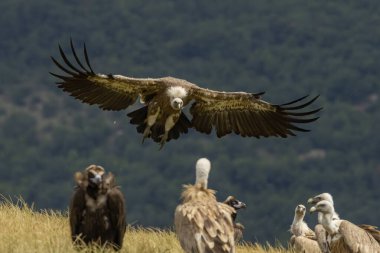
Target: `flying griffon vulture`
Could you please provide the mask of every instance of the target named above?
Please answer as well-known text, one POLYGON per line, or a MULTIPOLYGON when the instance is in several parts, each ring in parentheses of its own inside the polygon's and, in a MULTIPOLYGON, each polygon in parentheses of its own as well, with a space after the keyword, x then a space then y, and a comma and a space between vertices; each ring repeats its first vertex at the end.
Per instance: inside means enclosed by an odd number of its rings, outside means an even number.
POLYGON ((306 211, 306 207, 303 205, 298 205, 295 209, 295 213, 293 221, 291 226, 290 231, 293 235, 290 241, 292 245, 296 252, 302 253, 306 252, 311 253, 322 253, 317 242, 314 231, 310 229, 304 220, 305 215, 306 211))
POLYGON ((278 105, 272 104, 260 99, 263 93, 230 92, 216 91, 203 88, 184 80, 172 77, 154 78, 135 78, 119 75, 95 73, 91 66, 85 44, 84 49, 85 64, 80 60, 71 41, 71 51, 76 64, 69 60, 59 45, 59 49, 64 65, 52 57, 53 61, 66 75, 50 73, 61 80, 57 82, 59 88, 85 103, 98 105, 102 110, 112 110, 116 111, 125 109, 136 102, 137 98, 145 105, 141 108, 129 113, 130 123, 137 125, 137 131, 143 134, 143 139, 150 138, 161 144, 161 148, 168 141, 179 138, 180 134, 188 133, 189 127, 203 133, 210 134, 214 128, 219 138, 233 132, 244 137, 264 137, 275 136, 285 138, 290 135, 294 136, 296 131, 305 132, 310 131, 295 125, 314 122, 318 117, 310 117, 322 109, 300 111, 314 102, 319 97, 317 96, 305 102, 306 96, 284 104, 278 105), (191 120, 182 112, 183 108, 192 103, 190 112, 192 116, 191 120))
POLYGON ((310 212, 317 212, 322 213, 322 224, 324 228, 327 233, 327 240, 328 244, 329 252, 334 253, 380 253, 380 245, 378 241, 372 236, 370 232, 358 226, 357 226, 346 220, 333 220, 332 218, 335 211, 333 206, 330 201, 322 200, 310 209, 310 212))

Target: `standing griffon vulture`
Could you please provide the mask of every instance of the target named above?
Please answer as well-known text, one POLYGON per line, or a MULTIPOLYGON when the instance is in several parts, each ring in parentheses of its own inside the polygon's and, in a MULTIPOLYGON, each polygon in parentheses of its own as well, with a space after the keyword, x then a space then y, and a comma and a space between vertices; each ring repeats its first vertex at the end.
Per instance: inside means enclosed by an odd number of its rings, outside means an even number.
POLYGON ((112 172, 106 175, 103 167, 95 165, 91 165, 82 172, 75 172, 75 180, 77 184, 70 206, 69 216, 72 240, 76 243, 79 238, 87 244, 94 242, 102 245, 109 244, 117 250, 122 247, 124 235, 126 228, 126 219, 125 203, 123 195, 117 186, 115 186, 115 180, 112 172))
POLYGON ((178 205, 175 211, 174 223, 176 232, 183 250, 187 253, 235 253, 234 230, 232 216, 235 211, 233 207, 217 201, 215 195, 215 191, 207 188, 209 171, 211 167, 210 161, 205 158, 200 158, 196 164, 196 181, 194 185, 185 185, 181 196, 182 204, 178 205))
POLYGON ((311 253, 320 253, 321 251, 316 240, 314 231, 310 229, 304 220, 304 218, 306 211, 306 207, 303 205, 298 205, 295 209, 295 213, 293 221, 291 226, 290 231, 293 235, 290 241, 296 252, 302 253, 306 252, 311 253))
MULTIPOLYGON (((315 230, 316 235, 318 243, 323 253, 329 253, 329 251, 327 247, 327 241, 326 233, 327 233, 321 223, 322 223, 322 219, 323 213, 319 212, 318 215, 318 225, 316 225, 315 230)), ((314 205, 323 200, 328 201, 334 208, 334 203, 332 195, 329 193, 323 193, 310 198, 309 197, 308 203, 314 205)), ((356 225, 359 227, 369 232, 380 244, 380 231, 376 229, 378 228, 375 226, 365 224, 356 225)), ((332 220, 340 220, 339 216, 334 209, 333 217, 332 215, 332 220)))
POLYGON ((235 213, 232 214, 232 218, 234 227, 234 237, 235 243, 239 242, 243 237, 243 232, 245 228, 241 223, 237 223, 236 221, 237 215, 238 210, 246 208, 246 204, 240 201, 233 196, 228 196, 224 202, 223 203, 228 205, 234 208, 235 212, 235 213))
POLYGON ((327 240, 329 247, 330 253, 380 253, 380 245, 371 234, 367 231, 355 225, 348 221, 344 220, 333 220, 333 216, 335 211, 333 206, 330 201, 323 200, 319 202, 314 206, 310 208, 310 212, 317 212, 322 213, 322 224, 328 235, 327 240))
MULTIPOLYGON (((322 224, 322 219, 323 215, 322 213, 318 213, 318 223, 315 227, 315 232, 318 244, 322 252, 323 253, 330 253, 328 246, 327 237, 327 233, 322 224)), ((322 193, 320 194, 308 199, 308 204, 315 205, 319 202, 323 200, 330 202, 333 207, 334 205, 333 196, 329 193, 322 193)), ((332 220, 340 220, 339 216, 334 210, 332 218, 332 220)))
POLYGON ((233 132, 244 137, 264 137, 275 136, 280 137, 295 136, 294 130, 304 132, 310 131, 294 125, 313 122, 319 117, 307 117, 317 113, 320 109, 305 111, 300 111, 314 102, 318 96, 304 103, 306 96, 284 104, 279 105, 271 104, 260 99, 261 93, 231 92, 223 92, 206 89, 184 80, 172 77, 154 78, 133 78, 120 75, 105 74, 96 74, 91 67, 85 44, 84 49, 85 64, 80 61, 71 40, 71 49, 76 65, 69 60, 59 45, 59 51, 64 63, 60 63, 52 57, 53 62, 68 75, 50 74, 62 80, 57 82, 59 88, 85 103, 98 105, 102 110, 122 110, 135 103, 138 97, 145 106, 127 114, 131 118, 130 123, 137 125, 137 131, 143 134, 143 140, 149 137, 163 145, 170 140, 179 138, 180 134, 187 133, 189 128, 193 127, 199 132, 210 134, 214 127, 218 138, 233 132), (191 122, 181 110, 192 101, 190 112, 192 116, 191 122))

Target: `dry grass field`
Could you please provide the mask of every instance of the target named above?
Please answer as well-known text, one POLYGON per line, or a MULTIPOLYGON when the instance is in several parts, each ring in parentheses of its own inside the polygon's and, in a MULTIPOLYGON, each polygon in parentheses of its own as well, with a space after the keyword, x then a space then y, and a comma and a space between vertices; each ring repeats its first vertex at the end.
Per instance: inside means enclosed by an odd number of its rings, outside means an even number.
MULTIPOLYGON (((69 234, 69 229, 67 213, 63 213, 54 211, 35 211, 23 201, 12 202, 2 196, 0 199, 0 252, 15 253, 42 253, 46 252, 57 253, 84 252, 113 252, 112 250, 101 248, 100 247, 84 248, 78 251, 73 248, 69 234)), ((135 253, 142 253, 146 252, 153 253, 159 253, 163 252, 172 253, 183 252, 175 235, 172 231, 161 230, 148 228, 128 228, 124 241, 124 246, 120 252, 135 253)), ((267 245, 263 246, 256 244, 246 244, 237 246, 237 253, 292 253, 293 251, 280 246, 274 247, 267 245)))

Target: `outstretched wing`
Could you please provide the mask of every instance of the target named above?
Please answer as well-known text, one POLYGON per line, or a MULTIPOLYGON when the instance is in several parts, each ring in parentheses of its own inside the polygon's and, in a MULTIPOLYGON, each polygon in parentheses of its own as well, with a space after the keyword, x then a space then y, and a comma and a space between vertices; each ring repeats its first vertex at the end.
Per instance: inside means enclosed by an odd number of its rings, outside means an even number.
POLYGON ((192 96, 195 100, 190 110, 192 117, 192 124, 199 132, 210 134, 213 128, 215 128, 218 138, 233 132, 242 136, 253 136, 258 138, 262 136, 266 137, 273 136, 277 136, 285 138, 290 135, 294 136, 294 131, 308 132, 308 130, 299 127, 294 124, 303 124, 313 122, 320 117, 307 117, 318 113, 322 108, 301 112, 299 111, 313 103, 319 96, 314 97, 310 101, 304 102, 306 96, 288 103, 280 105, 271 104, 260 99, 259 96, 264 93, 256 94, 241 92, 221 92, 205 89, 198 87, 194 87, 192 91, 192 96))
POLYGON ((96 104, 101 108, 105 110, 121 110, 126 108, 134 103, 140 94, 144 101, 146 97, 150 97, 155 94, 161 89, 165 87, 164 83, 161 79, 141 78, 134 78, 117 75, 112 75, 96 74, 93 70, 90 64, 85 44, 84 47, 84 55, 86 64, 82 63, 78 57, 74 48, 72 41, 70 41, 71 50, 76 63, 76 65, 69 60, 60 46, 59 47, 60 54, 64 63, 63 65, 53 57, 51 57, 56 66, 69 75, 61 75, 49 72, 54 76, 61 79, 58 83, 57 81, 58 87, 69 93, 73 97, 91 105, 96 104))

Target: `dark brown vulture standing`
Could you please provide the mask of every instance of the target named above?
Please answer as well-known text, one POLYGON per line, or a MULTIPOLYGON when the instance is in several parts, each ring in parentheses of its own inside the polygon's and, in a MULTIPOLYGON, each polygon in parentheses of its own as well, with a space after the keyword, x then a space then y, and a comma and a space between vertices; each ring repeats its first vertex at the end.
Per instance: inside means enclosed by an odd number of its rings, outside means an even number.
POLYGON ((156 142, 160 143, 161 147, 168 141, 179 138, 180 134, 187 133, 189 128, 193 128, 202 133, 210 134, 214 128, 217 136, 221 137, 233 132, 244 137, 264 137, 275 136, 284 138, 295 135, 294 130, 303 132, 310 131, 294 125, 314 122, 318 117, 307 117, 317 113, 320 109, 305 111, 300 111, 314 102, 318 96, 308 101, 303 101, 307 96, 295 100, 291 102, 280 105, 271 104, 260 99, 261 93, 231 92, 223 92, 206 89, 184 80, 172 77, 154 78, 133 78, 120 75, 104 74, 96 74, 91 67, 85 45, 84 48, 85 64, 80 61, 71 41, 72 54, 76 64, 71 63, 59 45, 59 49, 64 65, 52 57, 53 62, 67 75, 51 73, 55 77, 59 78, 58 87, 85 103, 98 105, 103 110, 122 110, 135 103, 138 97, 145 106, 127 114, 131 118, 130 123, 137 125, 137 131, 143 134, 143 140, 150 137, 156 142), (192 117, 191 122, 181 110, 190 103, 192 103, 190 110, 192 117))
POLYGON ((237 223, 236 221, 237 215, 238 210, 246 208, 246 204, 237 199, 233 196, 228 196, 224 202, 223 203, 228 205, 234 208, 235 212, 233 214, 232 212, 232 217, 234 229, 234 236, 235 244, 243 239, 243 232, 245 228, 241 223, 237 223))
POLYGON ((105 174, 103 167, 95 165, 91 165, 83 172, 78 172, 74 175, 77 185, 70 205, 69 216, 72 240, 77 243, 79 238, 87 244, 94 242, 100 245, 110 245, 116 249, 121 249, 126 228, 125 211, 125 202, 122 193, 115 184, 114 177, 112 173, 105 174))

